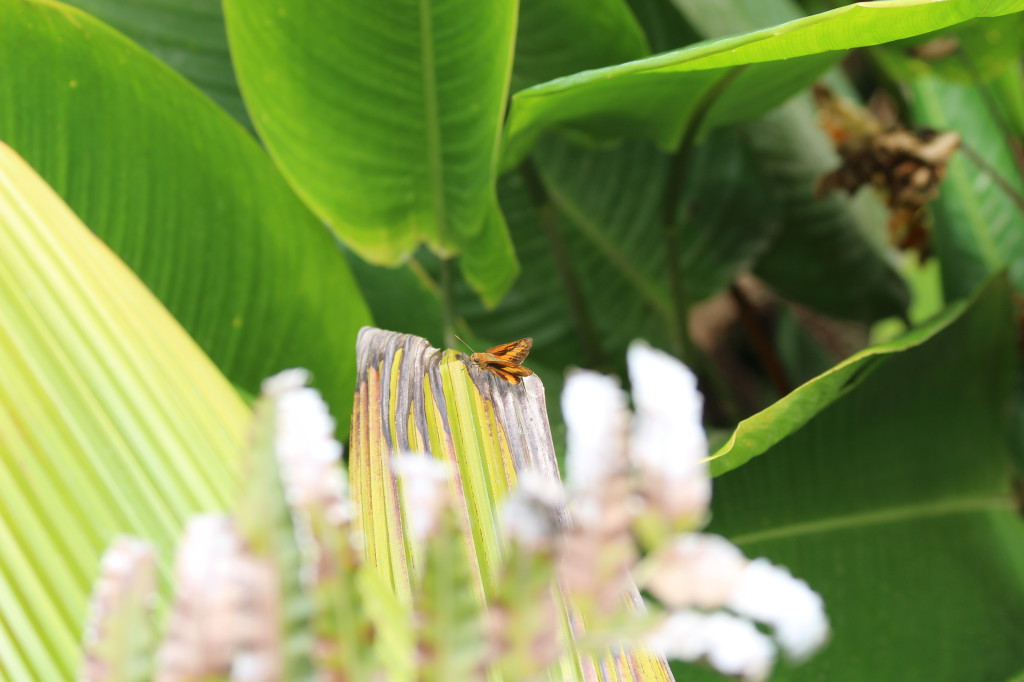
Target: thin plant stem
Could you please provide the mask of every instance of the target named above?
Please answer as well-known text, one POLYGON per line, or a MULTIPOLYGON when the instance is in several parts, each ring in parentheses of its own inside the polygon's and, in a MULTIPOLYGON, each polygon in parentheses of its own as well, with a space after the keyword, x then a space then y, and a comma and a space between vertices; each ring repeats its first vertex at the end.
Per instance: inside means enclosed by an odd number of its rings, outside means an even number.
POLYGON ((770 338, 757 314, 755 308, 738 282, 734 282, 730 287, 730 294, 737 306, 741 323, 747 331, 762 366, 780 394, 784 396, 791 392, 792 386, 786 375, 783 365, 770 338))
POLYGON ((663 196, 661 215, 662 232, 666 261, 666 268, 674 310, 672 329, 673 351, 685 362, 692 365, 696 359, 694 345, 688 330, 689 304, 686 292, 686 286, 680 266, 681 245, 680 240, 680 224, 678 213, 682 195, 688 176, 693 153, 702 124, 716 101, 741 73, 744 67, 739 66, 733 68, 707 91, 697 105, 685 129, 678 151, 673 155, 663 196))

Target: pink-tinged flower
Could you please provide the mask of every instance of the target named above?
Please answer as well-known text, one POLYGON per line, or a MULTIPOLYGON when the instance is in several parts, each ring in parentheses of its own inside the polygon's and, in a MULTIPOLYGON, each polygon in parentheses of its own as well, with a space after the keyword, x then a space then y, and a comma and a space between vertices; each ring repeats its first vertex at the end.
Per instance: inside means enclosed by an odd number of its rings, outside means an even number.
POLYGON ((790 658, 797 660, 805 658, 823 645, 829 636, 829 627, 822 599, 804 581, 794 578, 785 568, 774 565, 766 559, 749 560, 729 541, 719 536, 704 534, 689 534, 681 537, 646 561, 638 575, 643 586, 671 609, 699 608, 705 610, 728 609, 739 615, 770 626, 775 639, 790 658))
POLYGON ((264 395, 276 398, 275 447, 288 501, 295 508, 302 511, 324 509, 328 519, 337 523, 344 523, 351 520, 352 512, 348 496, 347 481, 341 465, 342 446, 334 437, 335 423, 318 391, 306 386, 309 376, 305 369, 289 369, 265 380, 262 388, 264 395))
POLYGON ((247 652, 263 661, 262 667, 271 671, 279 668, 278 634, 274 625, 278 617, 277 593, 279 588, 272 564, 249 555, 230 518, 216 515, 205 515, 190 521, 178 550, 175 566, 176 594, 168 625, 168 633, 159 653, 155 679, 159 682, 174 682, 227 674, 240 654, 247 652))
POLYGON ((679 360, 642 342, 634 342, 627 353, 635 412, 631 427, 624 395, 614 380, 591 373, 572 374, 562 398, 569 439, 570 508, 573 524, 563 543, 559 577, 572 595, 588 597, 596 613, 610 613, 630 573, 671 612, 661 628, 648 641, 665 655, 689 661, 705 660, 721 672, 754 680, 765 679, 774 663, 777 645, 794 660, 804 658, 825 643, 830 631, 821 598, 804 583, 764 559, 750 560, 728 540, 716 535, 693 533, 705 524, 711 497, 711 479, 707 465, 708 445, 702 422, 703 400, 694 374, 679 360), (637 540, 652 552, 637 566, 637 540), (756 629, 755 622, 771 627, 770 634, 756 629))
POLYGON ((116 658, 121 652, 110 646, 111 642, 123 638, 147 634, 128 630, 138 626, 143 617, 152 617, 152 608, 156 594, 156 556, 153 548, 143 541, 121 536, 106 551, 101 560, 100 571, 90 603, 90 614, 85 633, 83 669, 79 677, 80 682, 97 682, 115 677, 116 658))
POLYGON ((733 595, 749 561, 736 546, 721 536, 706 534, 687 534, 679 537, 655 556, 648 560, 646 576, 642 584, 664 604, 673 609, 698 608, 708 610, 722 608, 733 595))

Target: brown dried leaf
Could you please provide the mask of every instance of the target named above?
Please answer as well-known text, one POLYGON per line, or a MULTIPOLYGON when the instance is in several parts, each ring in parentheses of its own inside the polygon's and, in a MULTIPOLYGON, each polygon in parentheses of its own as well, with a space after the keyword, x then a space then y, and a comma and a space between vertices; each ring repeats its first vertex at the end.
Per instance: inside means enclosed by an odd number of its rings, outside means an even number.
POLYGON ((922 260, 930 254, 929 234, 925 221, 925 205, 938 196, 938 186, 944 177, 949 159, 961 141, 956 132, 912 131, 898 125, 886 127, 869 111, 836 96, 822 86, 816 86, 815 96, 819 106, 822 126, 830 135, 842 159, 842 165, 819 179, 815 194, 822 196, 829 191, 840 189, 852 194, 865 185, 870 185, 883 196, 891 212, 889 227, 891 240, 901 249, 917 251, 922 260))

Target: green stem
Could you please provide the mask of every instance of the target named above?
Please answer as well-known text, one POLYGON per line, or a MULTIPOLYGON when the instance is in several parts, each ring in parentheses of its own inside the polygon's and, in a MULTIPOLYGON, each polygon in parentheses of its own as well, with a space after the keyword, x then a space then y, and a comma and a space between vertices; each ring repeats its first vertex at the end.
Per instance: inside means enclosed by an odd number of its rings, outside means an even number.
POLYGON ((572 261, 558 215, 549 197, 542 180, 532 160, 529 158, 520 165, 520 172, 549 244, 552 257, 568 302, 571 317, 583 347, 583 351, 590 367, 600 367, 604 362, 600 339, 590 314, 584 294, 572 265, 572 261))
POLYGON ((663 196, 661 215, 663 241, 666 260, 666 268, 674 310, 672 325, 673 351, 685 362, 693 364, 696 355, 693 342, 688 329, 689 303, 686 293, 686 288, 680 265, 680 255, 681 251, 680 236, 681 225, 677 215, 691 164, 692 154, 704 120, 716 101, 741 73, 745 66, 738 66, 729 71, 704 93, 686 127, 678 151, 673 155, 663 196))

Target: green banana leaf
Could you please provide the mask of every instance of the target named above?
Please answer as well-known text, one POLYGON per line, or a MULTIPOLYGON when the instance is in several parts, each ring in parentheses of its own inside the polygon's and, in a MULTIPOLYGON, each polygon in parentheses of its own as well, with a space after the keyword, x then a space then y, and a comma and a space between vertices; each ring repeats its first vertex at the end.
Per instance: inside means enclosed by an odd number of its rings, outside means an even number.
MULTIPOLYGON (((997 31, 986 36, 999 38, 988 47, 977 37, 964 43, 955 58, 967 75, 888 49, 872 52, 888 73, 907 80, 909 114, 916 125, 955 131, 961 136, 961 149, 951 158, 937 198, 932 203, 933 243, 941 264, 943 294, 948 301, 963 297, 993 273, 1007 268, 1014 291, 1024 292, 1024 174, 1013 148, 1024 139, 1014 107, 1024 96, 1022 73, 1019 61, 986 78, 986 49, 1000 55, 1010 43, 1010 53, 1019 54, 1019 35, 997 31), (1001 98, 1000 93, 1013 93, 1001 98)), ((1016 410, 1015 456, 1018 466, 1024 465, 1024 408, 1018 399, 1016 410)), ((1018 376, 1018 395, 1023 395, 1024 376, 1018 376)))
POLYGON ((649 51, 644 33, 625 0, 521 0, 520 5, 511 90, 515 91, 541 82, 580 71, 638 59, 648 56, 649 51), (566 36, 572 36, 573 40, 566 40, 566 36))
MULTIPOLYGON (((600 0, 594 3, 575 0, 524 0, 520 5, 512 86, 514 90, 575 72, 644 57, 649 54, 644 35, 624 0, 600 0), (572 34, 575 40, 568 42, 561 38, 572 34)), ((86 11, 120 31, 182 74, 245 126, 252 127, 232 69, 221 3, 215 0, 176 0, 170 3, 153 3, 146 0, 70 0, 68 4, 86 11)))
POLYGON ((867 377, 890 360, 934 338, 962 316, 967 303, 961 302, 951 306, 928 322, 891 341, 862 350, 801 386, 768 408, 740 423, 729 440, 710 459, 712 473, 719 475, 740 467, 798 431, 817 414, 844 395, 852 391, 867 377))
POLYGON ((231 381, 255 394, 263 377, 297 364, 314 370, 329 402, 346 410, 355 373, 351 363, 338 359, 351 352, 358 328, 370 320, 365 305, 334 239, 294 195, 267 156, 238 124, 166 66, 89 15, 68 6, 35 0, 0 0, 0 138, 18 151, 85 221, 143 280, 231 381))
MULTIPOLYGON (((854 359, 795 391, 785 403, 746 422, 716 461, 719 471, 749 459, 744 466, 716 478, 711 529, 732 539, 750 555, 764 555, 787 566, 823 594, 833 628, 833 640, 817 657, 800 667, 776 672, 778 680, 861 680, 882 670, 887 679, 925 680, 1004 680, 1020 670, 1024 653, 1024 527, 1012 491, 1006 434, 1016 346, 1007 279, 999 276, 967 302, 954 306, 934 323, 896 344, 854 359)), ((698 673, 688 679, 708 679, 698 673)))
POLYGON ((999 16, 1024 10, 1024 0, 1003 0, 981 3, 971 0, 885 0, 881 2, 863 2, 734 37, 708 41, 646 59, 569 76, 519 91, 512 100, 502 158, 502 169, 513 168, 527 156, 543 132, 556 127, 593 140, 639 135, 653 140, 666 149, 674 149, 697 114, 701 99, 737 67, 744 67, 700 122, 701 131, 750 119, 770 110, 804 88, 841 57, 844 50, 888 42, 932 31, 982 16, 999 16))
MULTIPOLYGON (((507 340, 530 335, 536 339, 536 357, 545 364, 563 367, 574 365, 620 369, 628 343, 639 336, 667 348, 674 313, 665 256, 661 210, 670 174, 671 158, 645 141, 632 141, 608 150, 589 150, 552 137, 533 158, 543 196, 537 197, 529 173, 508 173, 499 184, 501 204, 523 264, 523 275, 503 302, 491 311, 473 301, 468 290, 458 297, 458 307, 473 330, 486 338, 507 340)), ((676 196, 680 249, 678 260, 688 302, 694 304, 726 289, 737 273, 754 262, 780 227, 777 206, 764 190, 747 151, 735 134, 723 130, 695 152, 688 164, 690 179, 676 196)))
MULTIPOLYGON (((736 127, 752 158, 758 189, 766 187, 780 205, 775 219, 782 225, 758 259, 753 270, 779 294, 837 318, 871 320, 902 314, 907 304, 907 291, 885 246, 883 207, 871 192, 862 192, 852 201, 836 193, 818 199, 813 193, 817 177, 839 166, 839 156, 817 122, 815 110, 807 97, 798 97, 761 117, 736 127)), ((660 34, 660 50, 693 42, 695 30, 710 39, 801 18, 802 10, 789 0, 724 0, 714 3, 685 0, 643 0, 644 29, 660 34)), ((826 75, 836 80, 836 71, 826 75)))
POLYGON ((462 271, 486 300, 497 301, 516 276, 516 261, 503 222, 492 213, 499 138, 511 73, 518 1, 459 0, 325 3, 312 0, 228 0, 224 6, 231 51, 241 89, 254 123, 271 155, 301 197, 362 257, 376 264, 398 265, 423 242, 442 255, 462 254, 462 271))
POLYGON ((184 76, 246 127, 252 128, 237 86, 230 58, 221 5, 218 0, 177 0, 167 3, 156 3, 145 0, 69 0, 67 4, 78 7, 120 31, 184 76))
POLYGON ((888 47, 919 64, 909 66, 903 77, 909 77, 923 65, 919 62, 927 62, 927 68, 943 78, 966 83, 977 78, 987 82, 1007 71, 1011 71, 1024 51, 1024 16, 1018 13, 999 17, 977 19, 940 31, 895 42, 888 47))
POLYGON ((1009 128, 1018 138, 1024 137, 1024 90, 1019 86, 1024 79, 1024 65, 1018 60, 1013 63, 990 82, 990 90, 992 96, 1002 109, 1009 128))
POLYGON ((671 0, 628 0, 633 12, 643 29, 654 53, 659 53, 683 47, 700 41, 701 37, 694 28, 685 21, 679 11, 672 5, 671 0))
POLYGON ((118 533, 133 533, 151 539, 164 561, 188 514, 227 506, 236 484, 235 456, 241 444, 247 409, 233 389, 195 343, 130 270, 90 232, 42 179, 6 145, 0 145, 0 308, 0 516, 0 633, 0 678, 22 682, 72 679, 77 668, 87 597, 102 551, 118 533))

